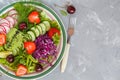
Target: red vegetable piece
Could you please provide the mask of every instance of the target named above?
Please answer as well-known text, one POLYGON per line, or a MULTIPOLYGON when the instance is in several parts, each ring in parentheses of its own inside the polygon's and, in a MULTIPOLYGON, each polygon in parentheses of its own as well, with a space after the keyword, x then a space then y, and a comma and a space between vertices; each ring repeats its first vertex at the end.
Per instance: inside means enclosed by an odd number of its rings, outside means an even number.
POLYGON ((49 37, 52 38, 53 35, 57 33, 59 36, 60 34, 60 30, 59 30, 56 28, 51 28, 48 32, 49 37))
POLYGON ((24 42, 24 47, 26 50, 28 54, 32 54, 35 50, 36 48, 36 44, 33 42, 29 42, 31 41, 27 42, 24 42))
POLYGON ((40 24, 39 12, 38 11, 34 11, 30 13, 28 17, 29 22, 38 24, 39 22, 40 24))
POLYGON ((0 33, 0 46, 1 46, 6 43, 6 35, 4 33, 0 33))
POLYGON ((26 74, 27 72, 27 67, 21 64, 20 64, 17 69, 16 74, 15 72, 16 76, 21 76, 26 74))

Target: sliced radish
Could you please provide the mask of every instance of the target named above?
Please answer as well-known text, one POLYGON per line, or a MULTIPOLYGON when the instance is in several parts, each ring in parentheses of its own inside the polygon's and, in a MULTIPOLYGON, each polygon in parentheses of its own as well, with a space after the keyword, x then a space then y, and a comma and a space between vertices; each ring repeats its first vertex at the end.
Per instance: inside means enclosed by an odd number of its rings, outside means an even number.
POLYGON ((4 26, 0 26, 1 30, 2 28, 5 33, 6 33, 6 30, 4 26))
POLYGON ((0 28, 0 33, 2 33, 7 34, 2 30, 4 29, 0 28))
POLYGON ((13 24, 14 24, 14 18, 10 16, 9 16, 5 18, 13 24))
POLYGON ((18 23, 17 22, 17 14, 14 14, 9 17, 12 17, 14 20, 14 24, 18 23))
POLYGON ((2 29, 2 33, 3 32, 7 33, 5 27, 4 27, 0 25, 0 29, 2 29))
POLYGON ((2 25, 5 29, 7 33, 8 33, 10 29, 9 25, 5 24, 1 24, 1 27, 2 25))
POLYGON ((4 19, 1 19, 0 22, 1 25, 3 23, 10 24, 8 20, 4 19))
POLYGON ((4 32, 3 28, 0 28, 0 32, 4 32))
POLYGON ((6 26, 4 26, 4 27, 6 31, 7 34, 10 30, 10 28, 6 26))
POLYGON ((1 23, 3 24, 0 24, 2 26, 8 26, 6 27, 10 28, 10 25, 6 23, 1 23))
POLYGON ((14 9, 13 9, 9 11, 8 15, 13 18, 14 18, 16 23, 18 15, 18 14, 16 10, 14 9))
POLYGON ((14 9, 10 9, 12 10, 8 11, 8 15, 18 14, 16 13, 18 12, 14 9))
POLYGON ((14 26, 15 22, 13 18, 9 16, 5 18, 7 19, 5 20, 8 20, 10 24, 10 28, 12 28, 14 26))
POLYGON ((18 18, 18 14, 13 14, 9 16, 14 17, 12 18, 16 19, 18 18))
POLYGON ((17 24, 17 20, 15 19, 14 18, 15 24, 17 24))

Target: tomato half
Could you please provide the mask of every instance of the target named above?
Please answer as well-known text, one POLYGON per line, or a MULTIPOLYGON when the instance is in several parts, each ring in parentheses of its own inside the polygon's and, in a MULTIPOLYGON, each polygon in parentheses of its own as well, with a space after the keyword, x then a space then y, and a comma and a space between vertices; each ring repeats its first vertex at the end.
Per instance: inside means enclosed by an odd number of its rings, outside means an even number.
POLYGON ((32 54, 35 50, 36 48, 36 44, 33 42, 29 42, 31 41, 27 42, 24 42, 24 47, 26 50, 28 54, 32 54))
POLYGON ((26 74, 27 72, 27 67, 21 64, 20 64, 17 69, 16 74, 15 72, 16 76, 21 76, 26 74))
POLYGON ((60 30, 59 30, 56 28, 50 28, 50 30, 48 32, 49 37, 53 38, 52 37, 53 35, 57 33, 59 36, 60 34, 60 30))
POLYGON ((39 24, 37 23, 41 23, 40 22, 39 12, 38 11, 34 11, 30 13, 28 17, 29 22, 39 24))
POLYGON ((0 33, 0 46, 1 46, 6 43, 6 35, 4 33, 0 33))

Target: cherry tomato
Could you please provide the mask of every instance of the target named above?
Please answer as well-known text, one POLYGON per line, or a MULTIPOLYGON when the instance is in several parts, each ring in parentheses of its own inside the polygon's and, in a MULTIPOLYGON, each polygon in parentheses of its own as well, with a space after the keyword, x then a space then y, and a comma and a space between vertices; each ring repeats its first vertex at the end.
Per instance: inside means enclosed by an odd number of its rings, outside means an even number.
POLYGON ((51 28, 48 32, 49 37, 53 38, 52 37, 53 35, 57 33, 59 36, 60 34, 60 30, 59 30, 56 28, 51 28))
POLYGON ((30 13, 28 17, 29 22, 38 24, 39 22, 40 24, 39 12, 38 11, 34 11, 30 13))
POLYGON ((6 43, 6 35, 4 33, 0 33, 0 46, 1 46, 6 43))
POLYGON ((29 42, 31 41, 27 42, 24 42, 24 47, 26 50, 28 54, 32 54, 35 50, 36 48, 36 44, 33 42, 29 42))
POLYGON ((27 72, 27 67, 21 64, 20 64, 17 69, 16 74, 15 72, 16 76, 21 76, 26 74, 27 72))

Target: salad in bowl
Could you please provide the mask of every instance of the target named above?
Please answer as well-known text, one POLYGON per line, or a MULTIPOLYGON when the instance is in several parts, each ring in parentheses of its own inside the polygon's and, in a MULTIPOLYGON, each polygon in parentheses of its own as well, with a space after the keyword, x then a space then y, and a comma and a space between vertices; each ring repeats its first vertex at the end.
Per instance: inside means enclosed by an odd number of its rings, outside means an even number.
POLYGON ((0 11, 0 70, 7 75, 13 78, 22 79, 33 79, 35 78, 42 77, 47 74, 51 72, 61 60, 63 55, 64 49, 66 42, 66 35, 64 27, 61 21, 58 16, 54 11, 44 4, 43 3, 33 2, 16 2, 4 8, 0 11))

